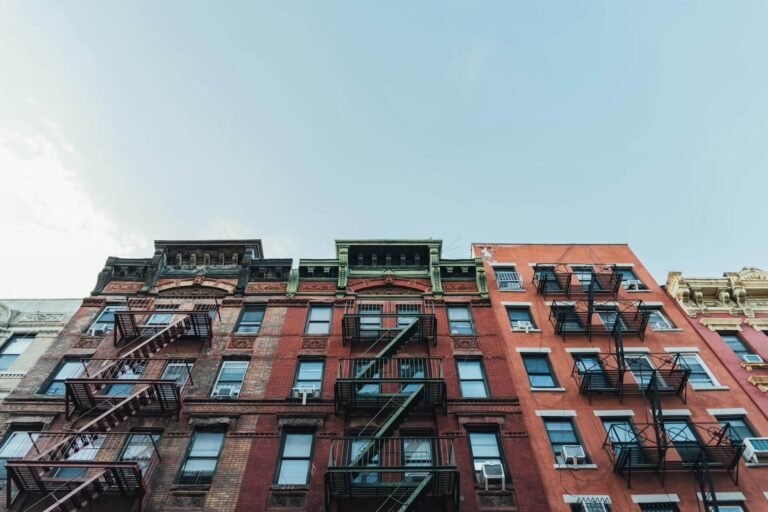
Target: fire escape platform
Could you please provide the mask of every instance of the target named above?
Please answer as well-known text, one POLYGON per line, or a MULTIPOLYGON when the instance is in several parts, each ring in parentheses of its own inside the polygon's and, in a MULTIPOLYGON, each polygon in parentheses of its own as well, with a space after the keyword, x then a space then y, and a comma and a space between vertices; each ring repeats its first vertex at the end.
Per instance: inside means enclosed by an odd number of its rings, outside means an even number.
POLYGON ((684 366, 675 355, 666 353, 659 354, 651 353, 641 353, 646 358, 653 363, 654 368, 628 368, 620 369, 619 358, 613 354, 598 357, 598 366, 585 369, 579 367, 580 362, 574 365, 572 374, 578 383, 580 394, 587 396, 600 395, 648 395, 652 391, 650 386, 655 386, 654 392, 660 395, 677 395, 683 398, 691 370, 684 366))
POLYGON ((385 343, 391 340, 408 327, 411 321, 417 320, 417 327, 409 337, 408 342, 426 342, 436 346, 436 318, 434 314, 423 314, 409 313, 400 315, 396 314, 345 314, 342 320, 342 344, 355 343, 385 343))

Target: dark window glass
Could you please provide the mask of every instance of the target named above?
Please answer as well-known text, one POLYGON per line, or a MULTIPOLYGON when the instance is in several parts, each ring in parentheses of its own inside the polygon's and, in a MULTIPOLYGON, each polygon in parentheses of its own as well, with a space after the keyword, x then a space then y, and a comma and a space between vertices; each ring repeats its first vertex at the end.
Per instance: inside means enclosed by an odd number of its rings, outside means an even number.
POLYGON ((470 431, 468 435, 473 467, 475 482, 479 484, 482 471, 482 464, 502 464, 504 467, 498 436, 496 432, 475 431, 470 431))
POLYGON ((49 383, 44 393, 48 395, 65 395, 65 379, 70 378, 76 378, 84 372, 87 359, 80 359, 76 360, 72 359, 65 359, 60 364, 49 383))
POLYGON ((206 485, 211 483, 223 445, 225 434, 219 431, 196 431, 192 439, 178 479, 178 484, 189 484, 206 485))
POLYGON ((307 320, 306 331, 307 334, 329 334, 330 330, 331 314, 332 309, 330 305, 311 305, 309 311, 307 320))
POLYGON ((557 384, 555 380, 546 354, 523 354, 523 361, 527 372, 530 385, 534 388, 554 388, 557 384))
POLYGON ((461 393, 463 397, 488 397, 488 391, 486 386, 482 364, 479 360, 469 360, 465 361, 458 361, 457 366, 461 393))
POLYGON ((6 371, 16 360, 29 346, 35 338, 34 334, 16 334, 11 336, 9 340, 0 349, 0 371, 6 371))
POLYGON ((536 328, 536 325, 533 320, 529 307, 525 306, 521 307, 516 306, 514 307, 507 307, 507 312, 511 327, 514 329, 523 330, 531 328, 536 328))
POLYGON ((294 386, 296 388, 312 388, 317 391, 321 390, 324 365, 324 361, 320 360, 299 360, 294 386))
POLYGON ((454 335, 471 335, 475 333, 471 317, 470 311, 468 306, 460 305, 448 306, 447 311, 448 315, 450 332, 454 335))
POLYGON ((144 432, 137 432, 129 435, 120 457, 120 461, 137 462, 142 473, 144 474, 153 458, 157 453, 157 444, 160 439, 160 433, 144 432))
POLYGON ((544 417, 544 423, 557 464, 564 464, 564 460, 562 456, 562 447, 566 445, 582 445, 573 422, 571 418, 562 418, 544 417))
POLYGON ((732 441, 739 442, 746 438, 757 437, 755 433, 746 421, 744 417, 732 416, 718 416, 717 419, 719 424, 723 427, 728 426, 727 434, 732 441))
POLYGON ((14 428, 6 434, 0 445, 0 482, 4 482, 7 476, 5 465, 8 460, 24 458, 29 452, 31 454, 36 453, 33 442, 37 440, 39 428, 14 428))
POLYGON ((258 333, 262 324, 266 309, 266 306, 246 306, 243 311, 235 330, 236 333, 258 333))
POLYGON ((284 436, 282 449, 280 458, 277 465, 278 469, 276 479, 277 485, 306 485, 308 482, 313 440, 313 433, 286 433, 284 436))
POLYGON ((753 355, 754 353, 741 339, 736 333, 720 333, 723 340, 739 358, 743 358, 743 356, 748 355, 753 355))

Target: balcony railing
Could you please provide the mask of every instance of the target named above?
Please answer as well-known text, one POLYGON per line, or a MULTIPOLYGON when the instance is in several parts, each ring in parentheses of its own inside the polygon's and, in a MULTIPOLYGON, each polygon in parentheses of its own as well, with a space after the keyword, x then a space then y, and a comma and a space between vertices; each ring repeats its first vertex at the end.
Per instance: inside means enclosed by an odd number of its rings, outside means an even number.
POLYGON ((402 491, 405 496, 427 479, 428 485, 424 492, 425 496, 457 496, 458 486, 458 476, 452 438, 429 437, 401 438, 379 438, 349 437, 331 440, 328 469, 326 475, 326 492, 328 496, 362 497, 379 496, 390 496, 393 492, 402 491))
POLYGON ((342 321, 342 340, 343 344, 350 342, 364 342, 385 344, 408 326, 415 319, 419 321, 409 341, 426 341, 436 345, 436 318, 434 314, 413 313, 399 314, 364 313, 362 314, 345 314, 342 321))
POLYGON ((499 290, 524 290, 523 281, 519 273, 514 271, 503 271, 499 270, 495 272, 495 275, 499 290))
POLYGON ((446 401, 446 389, 442 369, 442 360, 438 358, 414 357, 396 357, 392 358, 345 358, 340 360, 335 389, 336 411, 354 409, 380 409, 397 406, 404 398, 417 391, 419 392, 417 407, 428 408, 441 408, 445 413, 446 401))
POLYGON ((138 396, 131 404, 136 407, 136 412, 143 415, 155 415, 178 414, 183 396, 192 382, 191 370, 193 362, 185 359, 122 358, 124 359, 92 359, 83 361, 80 372, 65 380, 66 391, 65 396, 66 413, 68 418, 75 414, 88 415, 99 414, 112 409, 127 397, 138 396))
POLYGON ((562 296, 572 298, 583 298, 589 296, 605 298, 616 298, 622 281, 621 273, 614 265, 596 264, 592 266, 592 271, 574 270, 569 264, 555 264, 551 265, 541 265, 534 267, 534 274, 533 283, 538 293, 544 297, 555 296, 562 296))
POLYGON ((632 394, 648 394, 653 386, 658 394, 675 394, 684 398, 686 386, 691 370, 687 367, 678 354, 668 353, 628 353, 625 358, 625 364, 621 366, 618 355, 612 354, 600 356, 596 355, 589 360, 577 360, 572 369, 572 376, 578 381, 580 393, 585 396, 600 395, 616 395, 620 397, 632 394))
POLYGON ((179 333, 187 337, 210 338, 212 334, 212 326, 211 317, 217 310, 217 305, 203 305, 207 308, 199 308, 187 310, 169 309, 133 310, 115 311, 114 343, 116 347, 122 346, 128 342, 153 336, 164 330, 170 325, 184 320, 180 327, 184 332, 179 333), (156 316, 153 322, 153 315, 165 315, 159 319, 156 316))
POLYGON ((555 329, 556 334, 564 336, 578 334, 590 336, 595 335, 614 335, 619 328, 623 336, 636 335, 643 341, 648 323, 650 311, 643 307, 642 301, 626 301, 596 302, 581 301, 577 302, 552 302, 549 318, 555 329))
POLYGON ((79 434, 60 432, 30 433, 27 452, 7 461, 7 501, 9 510, 18 502, 34 501, 43 510, 72 510, 86 506, 102 495, 111 492, 143 498, 146 493, 146 482, 160 460, 156 444, 156 435, 141 432, 123 433, 116 432, 79 434))
POLYGON ((745 446, 739 442, 729 426, 724 427, 716 423, 687 423, 685 428, 668 427, 661 434, 660 443, 657 437, 655 424, 638 424, 631 426, 614 425, 609 428, 603 447, 608 453, 614 467, 614 471, 627 477, 629 487, 633 472, 673 472, 688 471, 705 461, 710 471, 727 472, 734 481, 738 481, 738 467, 745 446))

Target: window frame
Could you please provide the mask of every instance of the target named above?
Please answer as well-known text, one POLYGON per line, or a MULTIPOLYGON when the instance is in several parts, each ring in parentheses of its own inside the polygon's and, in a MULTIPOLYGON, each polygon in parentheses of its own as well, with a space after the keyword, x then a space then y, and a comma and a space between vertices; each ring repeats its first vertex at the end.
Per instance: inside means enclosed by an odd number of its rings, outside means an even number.
POLYGON ((737 331, 717 331, 721 339, 736 356, 743 362, 743 355, 757 355, 751 346, 739 335, 737 331), (743 347, 743 350, 736 350, 733 345, 729 343, 728 338, 732 338, 731 342, 735 341, 743 347))
MULTIPOLYGON (((732 442, 737 441, 743 443, 743 439, 749 438, 760 437, 754 428, 747 420, 746 415, 723 414, 725 415, 714 415, 717 421, 723 428, 727 422, 730 426, 730 422, 734 420, 743 422, 743 428, 749 431, 749 436, 744 437, 734 431, 739 436, 738 439, 729 436, 732 442)), ((730 427, 735 429, 737 427, 730 427)))
POLYGON ((538 326, 533 317, 530 305, 506 305, 505 307, 507 318, 511 327, 512 331, 526 331, 526 328, 516 327, 514 326, 513 322, 527 321, 531 323, 531 328, 527 330, 539 330, 538 326), (527 313, 527 320, 513 320, 509 314, 514 311, 527 313))
POLYGON ((642 280, 638 277, 633 267, 627 266, 622 266, 618 265, 614 267, 614 272, 621 273, 621 285, 624 290, 629 291, 642 291, 649 290, 648 285, 642 280), (628 290, 628 285, 624 285, 626 281, 635 281, 639 282, 638 290, 628 290), (631 274, 631 277, 627 277, 627 273, 631 274))
MULTIPOLYGON (((293 388, 299 388, 301 365, 305 363, 320 363, 321 367, 320 370, 319 385, 315 390, 319 393, 322 393, 325 367, 325 359, 317 357, 312 358, 310 357, 302 357, 297 359, 293 383, 293 388)), ((310 382, 306 379, 302 379, 301 381, 310 382)))
MULTIPOLYGON (((675 354, 679 354, 681 361, 689 368, 688 362, 684 358, 691 356, 695 358, 697 363, 702 369, 702 371, 706 374, 710 381, 710 385, 701 386, 701 384, 693 382, 689 376, 688 380, 693 390, 701 390, 720 389, 723 387, 711 371, 697 352, 676 352, 675 354)), ((693 370, 690 375, 693 376, 693 370)))
POLYGON ((680 512, 678 503, 669 501, 671 502, 665 502, 643 503, 639 504, 640 506, 640 512, 680 512), (666 507, 667 511, 665 511, 663 507, 666 507))
POLYGON ((305 324, 304 333, 305 335, 326 336, 330 335, 333 318, 333 304, 314 303, 316 304, 310 304, 307 313, 305 324), (312 312, 318 309, 326 309, 329 311, 328 320, 312 320, 312 312), (325 324, 328 328, 323 332, 314 332, 310 331, 310 327, 314 324, 325 324))
POLYGON ((571 424, 573 435, 577 442, 571 443, 555 443, 561 446, 566 445, 573 445, 577 444, 581 446, 585 454, 585 464, 590 464, 592 463, 590 455, 585 445, 575 422, 575 417, 569 416, 542 416, 545 431, 547 435, 551 450, 555 459, 555 462, 558 466, 567 464, 565 462, 560 460, 561 452, 556 452, 554 446, 547 424, 549 422, 564 423, 571 424))
POLYGON ((266 314, 267 305, 257 304, 245 304, 241 310, 240 314, 233 330, 233 334, 243 334, 258 335, 263 325, 266 314), (262 312, 261 318, 258 322, 258 327, 254 330, 241 330, 241 327, 247 327, 256 325, 256 322, 249 322, 243 325, 243 318, 248 310, 257 310, 262 312))
POLYGON ((309 486, 311 478, 312 461, 314 456, 316 432, 313 430, 287 430, 282 433, 278 456, 275 467, 275 471, 273 479, 273 485, 280 486, 309 486), (291 435, 311 435, 311 440, 310 451, 307 457, 289 457, 288 460, 307 460, 307 472, 304 484, 292 483, 279 483, 279 480, 283 462, 286 458, 284 454, 287 438, 291 435))
POLYGON ((476 467, 475 459, 481 459, 488 460, 494 458, 488 457, 476 457, 473 449, 471 435, 474 434, 490 434, 494 435, 499 455, 498 457, 503 469, 506 481, 509 482, 511 480, 502 443, 498 428, 488 427, 471 427, 467 429, 467 442, 469 450, 473 480, 475 487, 482 487, 478 480, 478 470, 476 467))
POLYGON ((488 384, 483 362, 482 358, 467 358, 460 360, 455 360, 456 366, 457 381, 461 398, 474 399, 482 399, 491 397, 490 389, 488 384), (477 363, 481 373, 481 379, 461 379, 460 363, 477 363), (483 384, 483 388, 485 392, 485 396, 465 396, 463 392, 462 383, 463 381, 476 382, 481 381, 483 384))
POLYGON ((446 314, 448 321, 449 332, 451 336, 472 336, 476 335, 476 331, 473 319, 473 317, 470 305, 465 303, 446 304, 446 314), (451 310, 465 309, 467 314, 467 319, 457 319, 455 320, 451 318, 451 310), (470 332, 454 332, 453 325, 456 324, 468 325, 470 332))
POLYGON ((66 356, 61 359, 48 379, 45 381, 36 394, 39 394, 49 396, 64 396, 66 393, 66 387, 64 383, 67 378, 73 378, 70 376, 66 376, 60 379, 56 378, 63 369, 67 363, 79 363, 85 371, 85 366, 92 357, 87 355, 74 357, 70 356, 66 356), (51 389, 56 382, 61 382, 63 387, 61 393, 50 393, 51 389))
POLYGON ((143 435, 147 436, 151 436, 154 448, 157 453, 158 459, 159 462, 159 450, 156 444, 162 439, 162 430, 136 430, 128 433, 128 434, 120 450, 118 457, 118 461, 123 462, 137 462, 142 473, 142 477, 146 477, 146 465, 148 465, 151 459, 142 468, 142 462, 135 459, 124 459, 125 454, 129 447, 131 441, 134 437, 143 435))
POLYGON ((520 354, 523 362, 523 366, 527 375, 531 389, 555 389, 560 387, 549 358, 548 353, 542 352, 526 352, 520 354), (531 359, 543 359, 548 370, 547 374, 540 372, 530 373, 526 360, 531 359), (544 375, 548 376, 552 381, 552 385, 546 386, 538 386, 533 384, 532 377, 539 376, 544 376, 544 375))
MULTIPOLYGON (((217 391, 218 386, 221 384, 221 379, 225 366, 230 363, 244 363, 246 364, 241 381, 239 382, 237 394, 237 398, 239 398, 242 391, 242 389, 250 364, 250 359, 233 358, 231 359, 222 359, 218 369, 217 376, 210 393, 208 397, 215 398, 227 398, 225 397, 219 397, 218 395, 214 395, 217 391)), ((224 382, 236 382, 228 380, 224 382)))
POLYGON ((515 265, 495 265, 492 267, 498 291, 525 291, 524 282, 515 265), (518 278, 517 280, 499 279, 499 272, 507 272, 517 274, 518 278), (502 286, 502 283, 517 283, 516 286, 502 286))
MULTIPOLYGON (((218 464, 223 450, 226 439, 226 429, 222 428, 196 428, 193 433, 188 444, 178 472, 174 481, 175 485, 204 486, 210 486, 218 468, 218 464), (218 433, 222 435, 217 454, 215 458, 215 463, 210 476, 210 481, 206 483, 201 483, 197 481, 193 483, 188 483, 182 482, 185 467, 190 459, 191 452, 198 435, 202 433, 218 433)), ((204 459, 208 460, 214 457, 198 457, 194 459, 204 459)))
POLYGON ((106 304, 103 308, 91 323, 85 331, 90 335, 95 335, 95 331, 100 329, 104 331, 104 335, 111 333, 115 327, 115 313, 121 311, 125 311, 129 308, 120 304, 106 304), (107 322, 101 321, 102 317, 109 312, 111 312, 113 316, 112 322, 107 322), (99 327, 99 325, 106 326, 110 326, 109 328, 99 327))
MULTIPOLYGON (((27 434, 27 438, 30 438, 29 433, 40 433, 43 428, 43 424, 11 424, 10 428, 6 431, 0 440, 0 450, 5 449, 8 442, 17 434, 27 434)), ((5 465, 7 461, 19 458, 20 457, 0 457, 0 484, 0 488, 3 487, 7 479, 7 471, 5 465)), ((32 447, 34 440, 31 440, 28 450, 32 447)))
POLYGON ((0 346, 0 372, 8 371, 8 370, 18 359, 22 355, 28 350, 36 337, 37 333, 12 333, 8 339, 0 346), (17 353, 5 353, 13 343, 19 340, 29 340, 22 350, 17 353), (9 358, 13 356, 5 367, 2 367, 4 358, 9 358))

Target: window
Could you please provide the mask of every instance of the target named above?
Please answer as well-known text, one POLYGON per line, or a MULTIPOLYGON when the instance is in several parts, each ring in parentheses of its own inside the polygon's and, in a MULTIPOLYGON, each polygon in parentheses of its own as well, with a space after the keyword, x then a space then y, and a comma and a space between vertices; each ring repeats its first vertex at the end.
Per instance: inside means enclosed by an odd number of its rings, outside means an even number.
POLYGON ((237 398, 239 395, 249 362, 247 361, 224 361, 221 366, 218 377, 212 392, 212 397, 237 398))
POLYGON ((0 446, 0 487, 6 479, 6 469, 5 465, 8 460, 20 458, 24 457, 33 446, 33 441, 37 440, 39 428, 13 428, 5 437, 0 446))
POLYGON ((306 334, 329 334, 330 330, 331 314, 331 305, 311 305, 308 315, 306 329, 306 334))
MULTIPOLYGON (((404 438, 402 441, 402 447, 404 458, 403 462, 406 467, 428 467, 433 466, 432 453, 432 444, 430 439, 420 438, 411 438, 413 439, 404 438)), ((406 481, 420 481, 430 474, 422 471, 408 471, 403 474, 406 481)))
POLYGON ((308 483, 313 441, 313 433, 286 433, 284 436, 280 457, 277 464, 276 484, 281 485, 305 485, 308 483))
POLYGON ((0 371, 6 371, 16 360, 29 346, 35 338, 34 334, 16 334, 11 336, 9 340, 4 344, 0 350, 0 371))
POLYGON ((746 438, 758 437, 747 422, 743 416, 716 416, 717 420, 721 427, 728 425, 727 434, 732 442, 741 442, 746 438))
MULTIPOLYGON (((742 506, 737 504, 719 503, 718 506, 719 512, 745 512, 742 506)), ((712 507, 710 507, 710 512, 714 512, 715 509, 712 507)))
POLYGON ((179 475, 177 479, 177 484, 188 485, 207 485, 211 483, 223 445, 225 434, 223 431, 203 431, 197 430, 194 434, 191 441, 179 475))
POLYGON ((448 315, 450 332, 453 335, 471 335, 475 333, 471 318, 469 307, 465 305, 455 305, 446 307, 448 315))
POLYGON ((157 443, 160 439, 160 433, 154 432, 137 432, 129 435, 119 459, 120 461, 129 462, 137 462, 143 475, 157 452, 157 443))
POLYGON ((49 382, 44 393, 47 395, 65 395, 65 379, 70 378, 74 378, 80 375, 84 370, 87 359, 64 359, 60 364, 53 377, 49 382))
POLYGON ((680 362, 682 363, 691 370, 689 379, 694 389, 703 389, 719 387, 719 384, 711 374, 700 358, 697 353, 680 353, 680 362))
POLYGON ((161 380, 175 380, 179 386, 185 386, 190 379, 191 375, 191 371, 195 361, 190 361, 184 362, 168 362, 162 374, 161 380))
MULTIPOLYGON (((362 455, 365 459, 365 467, 377 467, 379 464, 379 450, 365 451, 370 445, 371 441, 368 439, 363 438, 350 440, 350 452, 349 456, 350 466, 352 466, 356 459, 362 455)), ((352 482, 355 484, 377 484, 379 481, 379 473, 375 472, 361 472, 352 474, 352 482)))
POLYGON ((493 432, 469 431, 468 436, 470 449, 472 460, 474 477, 477 484, 481 484, 482 464, 502 464, 504 467, 497 433, 493 432))
POLYGON ((356 393, 361 395, 376 394, 381 394, 381 385, 377 382, 365 382, 371 380, 378 381, 381 377, 380 370, 381 366, 377 364, 371 365, 374 359, 353 359, 353 365, 354 375, 358 378, 364 378, 363 382, 367 383, 356 385, 356 393))
MULTIPOLYGON (((106 436, 95 434, 79 434, 74 439, 68 449, 66 460, 68 462, 86 463, 97 459, 98 453, 104 443, 106 436)), ((80 467, 60 467, 53 470, 51 476, 55 478, 67 479, 71 479, 83 477, 88 472, 88 467, 84 465, 80 467)))
POLYGON ((616 272, 621 274, 622 285, 625 289, 630 290, 646 290, 649 288, 643 284, 641 280, 639 280, 635 273, 631 268, 627 267, 616 267, 616 272))
POLYGON ((679 512, 679 509, 676 503, 667 502, 665 503, 646 503, 640 504, 640 512, 679 512))
POLYGON ((523 290, 523 283, 519 273, 515 272, 515 267, 494 268, 494 272, 499 290, 523 290))
POLYGON ((507 312, 510 323, 513 330, 524 330, 535 329, 536 327, 530 312, 530 308, 526 306, 515 306, 513 307, 507 307, 507 312))
POLYGON ((648 307, 643 309, 648 310, 648 323, 654 331, 674 329, 675 327, 666 317, 663 313, 661 307, 648 307))
POLYGON ((266 309, 266 306, 251 306, 249 305, 244 308, 235 329, 235 333, 258 333, 262 324, 266 309))
POLYGON ((126 310, 126 307, 117 305, 107 305, 88 329, 88 334, 93 335, 101 335, 109 333, 114 329, 115 321, 115 312, 126 310))
MULTIPOLYGON (((643 388, 647 388, 651 382, 651 381, 656 369, 647 355, 643 354, 630 354, 625 354, 625 360, 629 369, 637 383, 643 388)), ((658 388, 664 387, 662 382, 657 381, 656 384, 658 388)), ((660 379, 662 377, 658 374, 656 378, 660 379)))
POLYGON ((470 397, 474 398, 479 397, 488 397, 488 392, 484 377, 481 361, 477 360, 457 361, 459 381, 462 397, 470 397))
POLYGON ((686 418, 664 418, 664 428, 668 438, 680 456, 683 462, 690 463, 696 462, 699 457, 701 449, 700 448, 701 444, 697 436, 692 427, 686 418))
POLYGON ((418 319, 418 316, 421 312, 421 304, 396 304, 397 324, 398 329, 403 329, 410 325, 414 320, 418 319))
POLYGON ((577 266, 571 265, 571 269, 579 281, 579 285, 582 290, 587 291, 592 284, 593 286, 593 290, 602 290, 603 288, 599 280, 594 279, 594 268, 591 266, 577 266))
POLYGON ((557 464, 565 464, 562 454, 562 447, 566 445, 582 445, 573 422, 571 418, 549 417, 544 417, 544 423, 557 464))
POLYGON ((380 334, 382 323, 382 308, 380 304, 362 304, 358 306, 358 311, 360 315, 360 334, 363 336, 376 337, 380 334))
POLYGON ((575 363, 575 367, 582 380, 588 377, 590 388, 611 388, 613 387, 601 363, 599 356, 593 353, 572 353, 575 363))
POLYGON ((295 388, 314 389, 312 390, 321 391, 324 365, 324 360, 299 360, 294 385, 295 388))
POLYGON ((168 325, 171 321, 174 315, 173 313, 153 313, 147 320, 145 326, 163 326, 168 325))
MULTIPOLYGON (((398 360, 398 366, 399 378, 407 380, 421 380, 426 378, 427 360, 423 358, 406 358, 398 360)), ((407 383, 398 391, 403 394, 410 394, 417 390, 421 384, 417 383, 407 383)))
POLYGON ((536 266, 534 269, 534 277, 538 284, 539 291, 560 291, 562 288, 556 277, 553 266, 536 266))
POLYGON ((744 356, 754 355, 754 353, 742 340, 736 333, 728 332, 730 333, 720 333, 722 339, 740 359, 744 360, 744 356))
POLYGON ((616 308, 612 307, 603 307, 597 310, 597 313, 605 327, 609 331, 613 331, 617 322, 620 322, 621 330, 626 331, 630 330, 626 323, 616 308))
MULTIPOLYGON (((117 380, 140 380, 145 369, 145 361, 139 360, 135 360, 123 363, 122 362, 117 380)), ((135 384, 128 383, 126 384, 108 384, 103 394, 110 396, 129 396, 135 384)))
POLYGON ((599 500, 594 501, 586 501, 582 503, 574 503, 570 505, 571 512, 611 512, 611 508, 609 504, 599 500))
POLYGON ((624 456, 631 457, 631 464, 643 464, 648 462, 646 455, 630 417, 608 417, 602 419, 603 426, 613 446, 615 455, 619 457, 622 452, 629 454, 624 456))
POLYGON ((528 375, 529 382, 532 388, 553 388, 557 386, 548 358, 547 354, 523 354, 523 362, 528 375))

